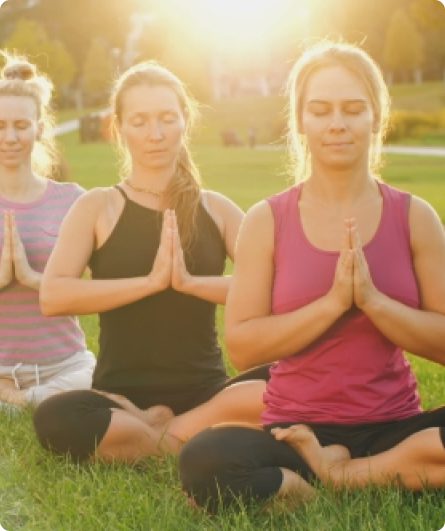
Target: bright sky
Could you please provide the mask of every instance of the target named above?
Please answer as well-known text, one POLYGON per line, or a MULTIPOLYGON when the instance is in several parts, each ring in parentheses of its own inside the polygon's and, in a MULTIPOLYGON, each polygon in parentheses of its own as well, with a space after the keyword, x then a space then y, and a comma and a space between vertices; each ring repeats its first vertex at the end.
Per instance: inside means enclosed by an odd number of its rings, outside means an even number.
POLYGON ((207 43, 223 54, 235 56, 241 54, 248 55, 255 51, 262 52, 275 40, 279 38, 284 26, 291 20, 297 31, 303 32, 309 21, 310 9, 310 0, 170 0, 176 10, 178 16, 183 18, 184 23, 191 27, 202 36, 202 41, 207 43))

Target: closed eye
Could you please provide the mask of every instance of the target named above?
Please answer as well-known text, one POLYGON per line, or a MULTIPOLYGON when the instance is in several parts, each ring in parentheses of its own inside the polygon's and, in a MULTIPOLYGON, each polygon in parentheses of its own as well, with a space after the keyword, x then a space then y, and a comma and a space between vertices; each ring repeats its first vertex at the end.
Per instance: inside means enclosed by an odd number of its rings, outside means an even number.
POLYGON ((31 126, 30 122, 24 120, 20 120, 20 121, 15 122, 15 125, 17 129, 22 129, 22 130, 26 129, 31 126))
POLYGON ((178 117, 178 116, 176 113, 172 112, 167 112, 162 114, 162 121, 164 121, 166 123, 173 123, 177 121, 178 117))
POLYGON ((309 103, 308 108, 309 112, 316 116, 320 116, 327 115, 330 111, 331 109, 329 105, 321 102, 311 102, 313 103, 309 103))

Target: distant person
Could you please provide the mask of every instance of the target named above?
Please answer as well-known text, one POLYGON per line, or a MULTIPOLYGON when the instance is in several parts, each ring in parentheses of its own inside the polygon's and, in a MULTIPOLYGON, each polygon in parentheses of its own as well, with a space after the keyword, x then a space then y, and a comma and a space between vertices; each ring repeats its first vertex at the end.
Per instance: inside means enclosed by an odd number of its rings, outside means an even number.
MULTIPOLYGON (((215 321, 216 304, 224 304, 231 278, 223 275, 227 256, 232 257, 243 213, 232 201, 218 193, 201 189, 199 174, 189 152, 188 139, 194 115, 194 106, 181 81, 165 68, 150 62, 133 66, 117 80, 112 96, 111 108, 124 161, 121 182, 116 187, 92 189, 80 198, 66 219, 43 280, 41 299, 43 311, 49 315, 100 313, 100 351, 93 381, 94 391, 72 392, 47 401, 37 409, 34 419, 37 435, 44 446, 58 453, 68 452, 76 460, 95 458, 132 462, 157 452, 158 439, 152 428, 163 424, 174 414, 180 414, 204 403, 234 381, 228 379, 217 340, 215 321), (82 278, 87 265, 91 267, 92 279, 82 278), (113 394, 104 396, 100 391, 113 394)), ((223 420, 260 418, 262 387, 256 382, 244 388, 243 400, 235 387, 235 406, 206 419, 204 426, 223 420)), ((236 379, 267 379, 268 367, 262 367, 236 379)))
POLYGON ((254 149, 256 145, 257 139, 256 129, 252 126, 248 128, 248 144, 251 149, 254 149))
POLYGON ((56 162, 53 141, 50 136, 52 118, 49 112, 52 84, 45 76, 37 73, 35 66, 24 59, 1 53, 7 62, 0 74, 0 348, 0 401, 18 406, 37 403, 61 391, 90 388, 95 361, 93 354, 86 349, 85 339, 76 318, 69 316, 49 318, 42 315, 39 305, 39 289, 43 270, 54 244, 63 218, 74 201, 81 195, 83 190, 74 183, 59 183, 47 178, 52 175, 56 162))
POLYGON ((389 114, 389 97, 381 72, 371 58, 361 48, 344 44, 321 43, 305 52, 294 65, 289 84, 290 133, 299 181, 294 186, 254 206, 247 215, 237 243, 234 274, 226 311, 226 337, 231 359, 238 369, 275 361, 264 397, 263 430, 237 426, 204 430, 184 446, 180 459, 181 477, 186 490, 198 503, 214 509, 240 499, 263 501, 274 497, 287 499, 289 503, 316 495, 313 482, 317 473, 321 480, 352 488, 393 483, 412 490, 445 486, 445 406, 428 412, 421 409, 415 377, 404 354, 404 350, 444 365, 445 359, 445 236, 441 221, 431 206, 421 199, 383 183, 377 175, 382 140, 389 114))
POLYGON ((224 146, 242 146, 242 142, 238 134, 235 129, 224 129, 221 133, 222 141, 224 146))

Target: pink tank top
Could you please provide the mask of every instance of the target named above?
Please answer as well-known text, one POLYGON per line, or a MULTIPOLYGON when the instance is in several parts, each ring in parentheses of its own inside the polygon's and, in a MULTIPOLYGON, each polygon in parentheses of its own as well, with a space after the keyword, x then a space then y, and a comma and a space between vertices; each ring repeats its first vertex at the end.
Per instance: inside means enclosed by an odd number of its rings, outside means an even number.
MULTIPOLYGON (((356 424, 405 418, 417 414, 421 410, 415 377, 401 349, 386 339, 366 316, 356 308, 352 308, 335 323, 317 340, 301 351, 274 364, 264 398, 266 408, 262 418, 264 424, 279 422, 311 422, 345 424, 356 424)), ((268 199, 273 212, 275 228, 274 273, 272 300, 272 314, 282 314, 302 307, 326 294, 332 285, 339 252, 317 249, 306 238, 301 225, 298 203, 302 186, 301 184, 268 199)), ((373 281, 378 289, 390 297, 412 307, 419 308, 419 293, 411 256, 408 216, 410 195, 379 182, 383 203, 381 219, 376 233, 364 249, 373 281)))
MULTIPOLYGON (((70 316, 46 317, 40 311, 38 292, 15 281, 0 291, 0 366, 13 366, 19 363, 47 365, 57 363, 77 353, 86 349, 85 338, 76 317, 70 316)), ((29 263, 34 270, 42 272, 54 247, 61 223, 68 210, 74 202, 84 191, 75 183, 60 183, 49 180, 44 194, 38 199, 29 203, 15 203, 0 196, 0 249, 3 249, 3 212, 7 210, 14 211, 18 231, 25 249, 29 263)))

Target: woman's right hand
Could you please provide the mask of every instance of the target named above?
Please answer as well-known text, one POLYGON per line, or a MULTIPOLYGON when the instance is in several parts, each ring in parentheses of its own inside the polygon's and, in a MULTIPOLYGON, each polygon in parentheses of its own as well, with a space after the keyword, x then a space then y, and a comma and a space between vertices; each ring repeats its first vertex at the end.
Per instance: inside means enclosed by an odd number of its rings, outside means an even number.
POLYGON ((173 265, 173 232, 174 226, 173 211, 169 209, 164 211, 163 219, 163 223, 161 231, 159 247, 149 277, 153 283, 155 292, 166 290, 171 285, 173 265))
POLYGON ((1 249, 0 260, 0 290, 10 284, 13 279, 12 245, 11 238, 11 227, 10 222, 9 215, 5 210, 3 218, 4 227, 3 234, 3 248, 1 249))
POLYGON ((337 311, 342 314, 351 308, 354 301, 354 252, 352 248, 351 235, 351 220, 347 219, 345 222, 345 228, 342 240, 342 244, 335 272, 333 285, 327 295, 332 301, 335 306, 337 311))

